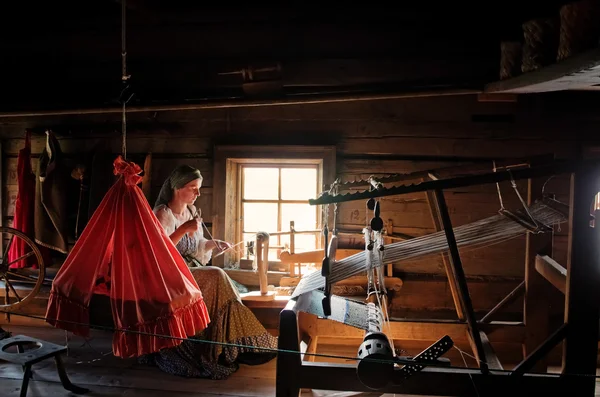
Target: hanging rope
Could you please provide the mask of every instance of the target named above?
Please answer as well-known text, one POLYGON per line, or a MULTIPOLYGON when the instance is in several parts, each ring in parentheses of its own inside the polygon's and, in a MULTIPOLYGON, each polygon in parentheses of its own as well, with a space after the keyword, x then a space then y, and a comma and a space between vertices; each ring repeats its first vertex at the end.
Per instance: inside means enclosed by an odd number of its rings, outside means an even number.
MULTIPOLYGON (((537 231, 540 229, 540 225, 537 221, 531 214, 527 205, 527 204, 521 195, 519 191, 516 183, 511 174, 511 184, 516 193, 517 196, 522 205, 523 209, 527 214, 531 222, 535 225, 537 231)), ((510 170, 508 170, 508 171, 510 175, 510 170)))
POLYGON ((126 105, 130 98, 126 98, 128 86, 128 81, 130 77, 127 73, 127 61, 126 38, 126 0, 121 0, 121 55, 122 71, 121 80, 124 87, 120 95, 120 99, 122 106, 122 145, 121 150, 123 159, 127 159, 126 136, 127 132, 126 105))
MULTIPOLYGON (((500 187, 499 182, 496 182, 496 184, 499 200, 500 206, 500 210, 504 210, 505 209, 504 207, 502 195, 500 187)), ((496 173, 497 171, 496 163, 494 159, 493 164, 493 172, 496 173)))

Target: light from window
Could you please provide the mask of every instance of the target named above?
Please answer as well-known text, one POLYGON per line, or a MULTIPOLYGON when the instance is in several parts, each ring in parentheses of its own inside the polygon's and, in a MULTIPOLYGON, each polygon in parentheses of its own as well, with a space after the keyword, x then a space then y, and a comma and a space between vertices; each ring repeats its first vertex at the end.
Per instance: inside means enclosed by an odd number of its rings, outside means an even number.
MULTIPOLYGON (((308 199, 316 197, 318 180, 318 167, 311 165, 288 165, 284 166, 256 165, 246 165, 241 168, 242 176, 242 231, 244 240, 252 240, 255 233, 259 231, 264 231, 271 233, 290 230, 290 221, 294 221, 295 231, 313 230, 317 228, 318 216, 318 206, 312 206, 308 204, 308 199)), ((271 236, 269 246, 276 249, 269 249, 269 260, 277 260, 280 252, 289 247, 290 241, 289 234, 280 236, 271 236)), ((299 252, 316 249, 318 236, 313 234, 294 235, 295 252, 299 252)))

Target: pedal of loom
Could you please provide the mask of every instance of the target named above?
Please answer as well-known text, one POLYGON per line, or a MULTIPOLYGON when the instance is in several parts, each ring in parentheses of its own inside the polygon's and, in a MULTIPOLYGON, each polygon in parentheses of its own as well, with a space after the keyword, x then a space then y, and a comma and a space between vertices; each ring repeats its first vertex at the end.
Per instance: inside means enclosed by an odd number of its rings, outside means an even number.
POLYGON ((259 291, 251 291, 251 292, 240 294, 242 301, 273 301, 275 300, 276 292, 274 291, 268 291, 264 294, 259 291))
MULTIPOLYGON (((444 366, 448 367, 451 366, 451 362, 449 358, 440 357, 433 361, 434 365, 437 366, 444 366)), ((405 365, 401 362, 403 361, 408 360, 415 360, 415 357, 409 356, 397 356, 396 358, 399 362, 400 360, 400 365, 405 365)))

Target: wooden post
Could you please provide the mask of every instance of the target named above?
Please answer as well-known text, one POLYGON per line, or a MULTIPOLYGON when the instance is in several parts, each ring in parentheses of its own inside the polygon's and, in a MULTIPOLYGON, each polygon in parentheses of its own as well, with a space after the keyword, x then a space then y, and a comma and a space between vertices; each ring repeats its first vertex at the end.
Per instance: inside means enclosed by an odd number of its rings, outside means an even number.
MULTIPOLYGON (((459 320, 464 320, 465 318, 464 310, 459 295, 459 287, 449 262, 448 253, 442 251, 441 256, 446 273, 451 293, 454 303, 456 312, 459 320)), ((434 195, 432 191, 425 192, 435 230, 440 231, 442 230, 440 210, 434 195)), ((433 180, 437 180, 440 178, 435 174, 430 172, 429 177, 433 180)))
POLYGON ((290 301, 284 310, 280 314, 278 348, 287 352, 279 352, 277 356, 276 369, 276 397, 298 397, 300 394, 300 388, 297 381, 302 367, 302 363, 300 354, 295 354, 290 352, 300 352, 299 341, 299 333, 297 317, 297 313, 294 309, 295 301, 290 301))
POLYGON ((488 323, 492 321, 493 316, 506 307, 512 303, 517 299, 523 295, 525 291, 525 281, 523 281, 508 294, 495 306, 478 322, 483 323, 488 323))
MULTIPOLYGON (((386 230, 386 235, 388 235, 384 238, 386 246, 388 244, 394 243, 393 242, 392 238, 393 232, 393 221, 392 219, 388 219, 388 224, 386 230)), ((393 271, 393 263, 390 263, 386 265, 386 276, 389 277, 393 277, 394 272, 393 271)))
POLYGON ((582 396, 593 396, 595 391, 595 379, 598 349, 598 338, 600 315, 599 289, 600 283, 600 251, 598 242, 600 238, 600 227, 592 228, 590 224, 591 218, 591 207, 595 197, 600 188, 598 181, 598 171, 586 169, 573 174, 571 178, 571 188, 568 251, 566 290, 565 299, 565 323, 570 324, 563 347, 563 363, 562 370, 563 374, 593 375, 588 377, 582 377, 579 382, 579 390, 573 391, 573 395, 582 396))
POLYGON ((273 301, 275 298, 275 293, 272 291, 268 291, 268 264, 269 242, 270 237, 268 233, 262 232, 258 232, 256 235, 255 251, 256 269, 258 273, 260 290, 241 294, 242 301, 273 301))
MULTIPOLYGON (((545 280, 535 269, 536 255, 541 254, 551 254, 553 237, 552 233, 534 234, 528 232, 526 236, 525 259, 525 284, 524 307, 525 340, 523 346, 523 357, 528 357, 548 338, 549 316, 550 309, 547 296, 551 291, 545 280)), ((528 179, 526 205, 531 206, 536 199, 540 199, 544 180, 536 179, 528 179)), ((533 368, 534 372, 547 372, 548 366, 546 357, 541 357, 533 368)))
POLYGON ((435 196, 439 210, 441 221, 448 243, 450 254, 450 263, 457 285, 461 302, 464 309, 468 327, 468 335, 473 345, 473 351, 478 361, 479 366, 483 373, 488 373, 488 366, 485 360, 485 353, 478 326, 476 321, 471 298, 468 289, 468 287, 454 233, 443 191, 441 190, 435 190, 435 196))
MULTIPOLYGON (((289 250, 291 255, 295 254, 295 222, 292 220, 289 225, 290 229, 290 243, 289 250)), ((291 277, 295 277, 296 275, 296 267, 297 265, 300 269, 300 264, 296 263, 290 263, 288 269, 290 278, 291 277)), ((298 275, 301 275, 301 272, 299 270, 298 275)))

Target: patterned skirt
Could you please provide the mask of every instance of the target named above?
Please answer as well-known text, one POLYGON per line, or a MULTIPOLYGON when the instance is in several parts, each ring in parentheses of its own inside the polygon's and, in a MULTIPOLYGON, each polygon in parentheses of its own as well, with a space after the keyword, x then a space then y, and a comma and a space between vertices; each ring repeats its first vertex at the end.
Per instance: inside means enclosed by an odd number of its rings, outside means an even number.
POLYGON ((239 368, 239 363, 252 365, 266 363, 277 355, 270 349, 277 349, 277 338, 271 335, 262 325, 254 315, 242 302, 236 287, 231 279, 220 267, 201 266, 190 269, 202 292, 211 320, 209 326, 201 333, 183 342, 177 347, 162 350, 151 355, 144 356, 140 361, 144 363, 155 365, 165 372, 179 376, 218 379, 226 379, 239 368), (230 344, 224 347, 223 343, 230 344))

